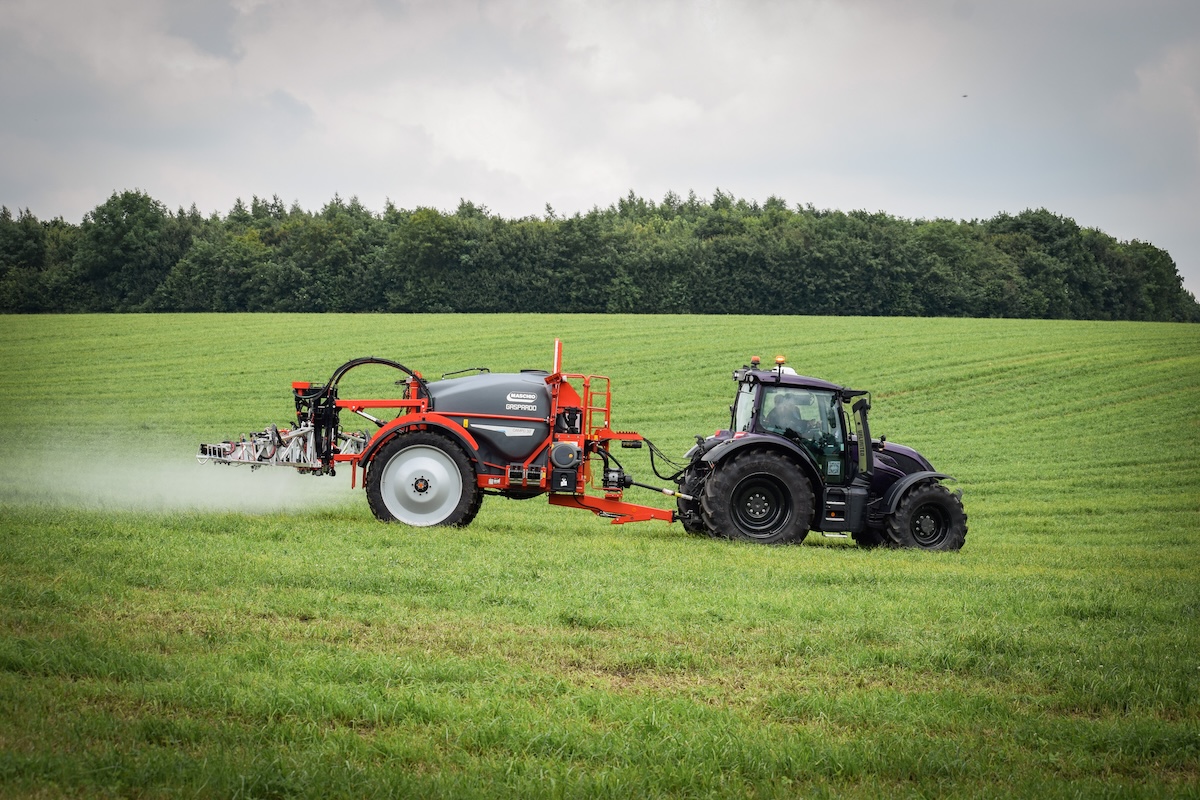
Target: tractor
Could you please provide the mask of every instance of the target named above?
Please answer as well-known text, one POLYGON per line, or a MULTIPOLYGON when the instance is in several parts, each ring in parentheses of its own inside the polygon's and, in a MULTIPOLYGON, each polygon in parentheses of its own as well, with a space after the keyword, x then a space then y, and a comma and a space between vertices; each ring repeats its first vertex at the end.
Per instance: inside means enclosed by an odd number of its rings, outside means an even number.
POLYGON ((763 369, 758 358, 733 374, 738 386, 729 429, 698 439, 683 463, 674 463, 641 434, 611 427, 612 390, 609 377, 562 372, 562 342, 555 340, 552 369, 493 374, 482 366, 427 381, 420 372, 385 358, 361 358, 342 364, 325 383, 293 382, 295 426, 277 427, 199 448, 198 461, 232 465, 285 466, 310 475, 334 475, 338 466, 350 467, 352 488, 361 468, 367 503, 377 519, 415 526, 466 526, 474 519, 486 494, 521 500, 546 495, 551 505, 588 510, 617 524, 649 520, 680 521, 687 532, 771 544, 800 543, 811 529, 825 536, 853 537, 860 545, 960 549, 966 537, 966 517, 959 498, 939 483, 948 479, 911 448, 871 439, 867 423, 869 394, 798 375, 779 358, 774 369, 763 369), (400 371, 398 398, 353 399, 338 397, 339 382, 351 371, 370 364, 400 371), (613 448, 648 448, 655 475, 676 487, 661 488, 632 479, 613 448), (676 498, 676 510, 628 503, 622 493, 633 486, 676 498), (341 413, 353 413, 376 426, 376 432, 344 430, 341 413), (674 468, 670 475, 660 474, 655 457, 674 468), (397 412, 390 420, 377 416, 383 408, 397 412))
POLYGON ((811 529, 831 538, 852 537, 861 546, 913 547, 934 550, 958 550, 964 545, 967 528, 960 490, 952 493, 940 482, 953 479, 935 469, 917 450, 871 437, 868 420, 870 393, 799 375, 779 357, 774 368, 764 368, 758 357, 732 374, 737 386, 729 427, 706 437, 697 436, 685 469, 679 474, 678 518, 688 532, 773 544, 800 543, 811 529))

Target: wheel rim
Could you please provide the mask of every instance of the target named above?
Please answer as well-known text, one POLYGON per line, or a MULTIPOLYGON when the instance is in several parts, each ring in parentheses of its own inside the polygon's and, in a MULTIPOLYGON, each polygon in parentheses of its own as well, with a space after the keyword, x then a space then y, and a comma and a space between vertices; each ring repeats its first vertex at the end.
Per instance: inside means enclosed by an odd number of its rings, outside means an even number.
POLYGON ((946 510, 938 504, 926 503, 917 508, 913 515, 910 527, 913 537, 919 546, 924 547, 935 546, 945 539, 949 528, 950 521, 946 510))
POLYGON ((463 480, 457 465, 451 457, 439 448, 423 445, 415 445, 399 451, 385 466, 380 481, 380 493, 386 509, 399 521, 414 526, 436 525, 449 517, 458 505, 463 495, 463 480))
POLYGON ((789 497, 785 489, 776 481, 764 476, 752 476, 738 485, 733 494, 732 510, 734 519, 740 528, 753 538, 763 538, 776 533, 788 520, 791 509, 789 497))

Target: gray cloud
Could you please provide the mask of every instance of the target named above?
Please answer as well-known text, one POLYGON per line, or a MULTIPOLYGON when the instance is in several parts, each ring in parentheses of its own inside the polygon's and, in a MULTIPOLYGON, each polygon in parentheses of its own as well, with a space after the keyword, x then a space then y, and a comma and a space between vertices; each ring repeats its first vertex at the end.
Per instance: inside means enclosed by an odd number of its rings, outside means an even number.
POLYGON ((237 54, 235 28, 239 13, 231 3, 214 0, 199 2, 192 0, 164 0, 165 33, 187 40, 202 50, 217 56, 231 58, 237 54))
POLYGON ((760 200, 772 195, 821 207, 864 208, 907 216, 973 218, 1042 205, 1117 236, 1151 241, 1172 252, 1191 290, 1200 293, 1200 234, 1192 218, 1200 204, 1200 7, 1191 0, 1014 2, 925 0, 911 3, 742 0, 550 3, 539 0, 416 2, 237 0, 200 4, 182 0, 0 1, 0 203, 76 220, 115 190, 136 185, 168 203, 226 211, 237 196, 276 194, 315 208, 339 192, 379 209, 384 201, 449 208, 465 197, 508 216, 539 214, 548 202, 563 214, 607 204, 631 190, 648 197, 717 189, 760 200))

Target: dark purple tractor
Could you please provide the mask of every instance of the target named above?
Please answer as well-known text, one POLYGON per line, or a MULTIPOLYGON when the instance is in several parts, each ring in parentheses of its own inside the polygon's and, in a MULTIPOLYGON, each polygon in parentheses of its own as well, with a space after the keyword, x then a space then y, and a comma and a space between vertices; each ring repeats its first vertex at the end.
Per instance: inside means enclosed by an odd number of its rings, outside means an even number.
POLYGON ((678 499, 679 518, 688 532, 770 544, 801 543, 811 529, 831 538, 852 537, 861 546, 917 547, 932 550, 959 550, 966 540, 967 522, 959 491, 951 492, 941 482, 951 477, 938 471, 915 449, 871 437, 868 421, 869 393, 797 374, 779 358, 774 369, 763 369, 757 357, 749 365, 732 373, 738 387, 728 430, 720 430, 708 438, 699 437, 688 455, 690 462, 677 478, 683 498, 678 499))

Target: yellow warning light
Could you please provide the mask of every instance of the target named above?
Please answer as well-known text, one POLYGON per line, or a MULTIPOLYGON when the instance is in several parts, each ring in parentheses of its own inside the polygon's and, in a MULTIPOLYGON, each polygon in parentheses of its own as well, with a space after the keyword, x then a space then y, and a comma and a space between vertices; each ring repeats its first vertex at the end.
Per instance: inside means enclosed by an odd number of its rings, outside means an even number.
POLYGON ((777 366, 781 366, 785 364, 786 360, 783 355, 779 355, 775 357, 775 362, 777 366))
POLYGON ((761 362, 761 358, 758 355, 752 356, 750 360, 751 366, 757 368, 761 362))

